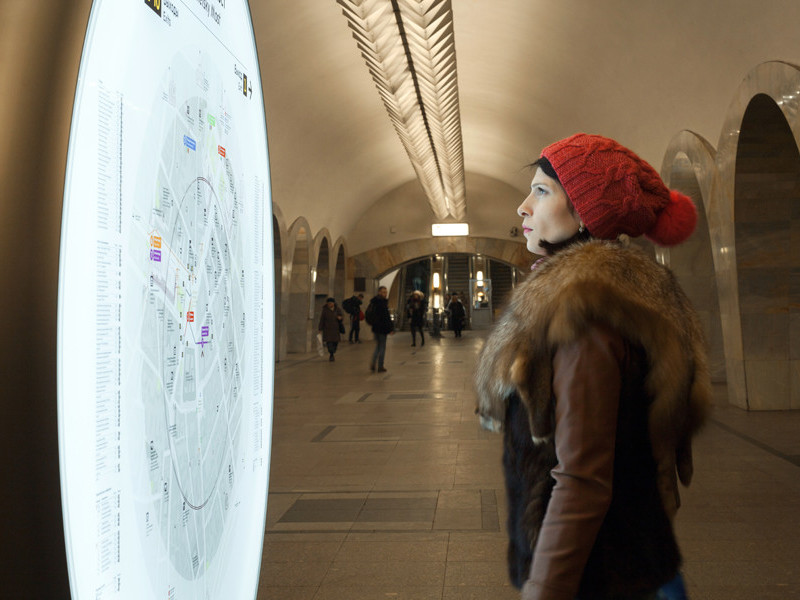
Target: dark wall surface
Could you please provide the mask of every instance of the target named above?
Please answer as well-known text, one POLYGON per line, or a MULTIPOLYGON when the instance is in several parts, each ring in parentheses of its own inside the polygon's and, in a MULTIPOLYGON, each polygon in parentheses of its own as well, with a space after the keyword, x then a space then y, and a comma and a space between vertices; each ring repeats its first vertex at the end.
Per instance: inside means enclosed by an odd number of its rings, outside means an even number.
POLYGON ((39 2, 5 1, 0 10, 0 112, 4 122, 0 143, 0 278, 4 288, 0 296, 0 403, 2 410, 0 444, 3 484, 0 488, 0 517, 3 531, 0 546, 0 598, 69 599, 69 591, 60 494, 57 423, 56 365, 58 262, 61 212, 70 121, 81 50, 90 8, 90 1, 43 0, 39 2))

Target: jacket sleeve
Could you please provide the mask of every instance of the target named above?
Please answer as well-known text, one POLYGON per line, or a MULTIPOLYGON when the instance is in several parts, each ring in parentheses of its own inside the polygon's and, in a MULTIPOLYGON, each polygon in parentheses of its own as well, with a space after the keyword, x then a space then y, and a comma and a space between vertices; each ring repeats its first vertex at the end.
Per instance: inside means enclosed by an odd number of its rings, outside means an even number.
POLYGON ((577 594, 584 568, 611 501, 617 417, 625 346, 621 337, 611 330, 594 325, 579 339, 557 350, 553 360, 553 390, 555 397, 555 448, 558 462, 551 472, 555 483, 535 549, 529 577, 522 591, 522 600, 573 600, 577 594))

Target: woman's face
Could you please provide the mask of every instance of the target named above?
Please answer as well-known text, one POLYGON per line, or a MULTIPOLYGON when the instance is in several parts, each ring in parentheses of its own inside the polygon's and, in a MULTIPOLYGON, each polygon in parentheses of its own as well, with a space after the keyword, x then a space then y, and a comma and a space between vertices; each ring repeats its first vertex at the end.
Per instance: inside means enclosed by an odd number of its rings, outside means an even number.
POLYGON ((580 225, 580 219, 577 213, 571 210, 571 205, 565 191, 559 182, 546 174, 538 167, 531 184, 531 192, 517 209, 517 213, 522 217, 523 233, 526 238, 528 251, 545 256, 546 251, 538 245, 541 239, 552 244, 563 241, 577 233, 580 225))

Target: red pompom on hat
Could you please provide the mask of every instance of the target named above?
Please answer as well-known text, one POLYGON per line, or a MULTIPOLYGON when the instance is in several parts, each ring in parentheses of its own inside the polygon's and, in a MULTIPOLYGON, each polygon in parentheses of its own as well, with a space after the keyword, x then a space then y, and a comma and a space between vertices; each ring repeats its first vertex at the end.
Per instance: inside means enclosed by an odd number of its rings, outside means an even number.
POLYGON ((592 236, 601 239, 616 239, 621 233, 636 237, 644 235, 660 246, 673 246, 686 240, 694 230, 697 219, 696 207, 690 198, 676 191, 668 189, 654 168, 631 151, 613 140, 601 136, 579 133, 546 147, 540 154, 551 163, 576 211, 592 236))

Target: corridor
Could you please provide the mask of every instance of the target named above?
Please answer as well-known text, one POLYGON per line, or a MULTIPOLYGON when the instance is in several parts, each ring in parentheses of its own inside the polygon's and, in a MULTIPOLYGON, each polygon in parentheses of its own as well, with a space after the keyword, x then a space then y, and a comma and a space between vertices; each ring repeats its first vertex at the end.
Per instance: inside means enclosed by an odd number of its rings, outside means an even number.
MULTIPOLYGON (((473 367, 485 334, 468 330, 462 339, 426 337, 426 346, 411 347, 408 331, 389 336, 385 374, 373 374, 367 369, 373 346, 370 339, 358 345, 341 344, 333 364, 315 354, 293 354, 276 365, 273 441, 266 531, 258 598, 286 600, 427 600, 432 599, 511 600, 520 596, 508 583, 505 564, 505 504, 501 463, 501 436, 481 431, 474 416, 473 367)), ((800 597, 798 514, 800 510, 800 412, 747 412, 727 407, 724 386, 716 389, 717 404, 712 419, 695 443, 695 478, 692 487, 684 492, 676 527, 685 562, 684 570, 691 598, 703 600, 785 600, 800 597)))

